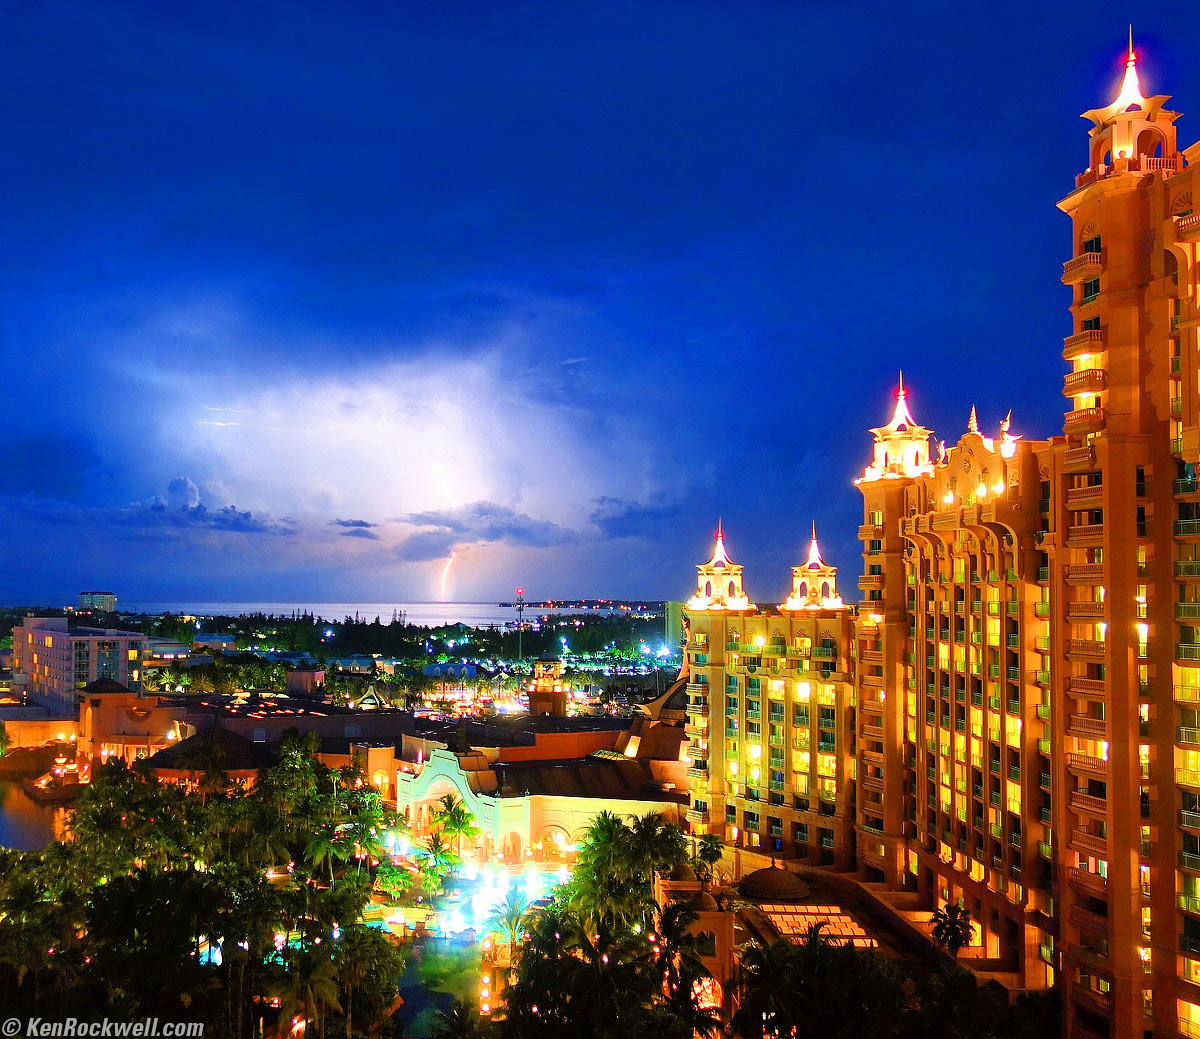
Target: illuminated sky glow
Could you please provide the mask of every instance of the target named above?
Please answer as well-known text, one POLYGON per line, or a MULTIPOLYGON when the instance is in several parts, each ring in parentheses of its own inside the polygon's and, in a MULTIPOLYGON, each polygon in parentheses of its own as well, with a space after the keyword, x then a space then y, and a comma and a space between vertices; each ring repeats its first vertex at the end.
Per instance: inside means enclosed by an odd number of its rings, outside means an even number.
MULTIPOLYGON (((3 187, 5 478, 0 490, 1 599, 71 598, 82 587, 109 586, 124 598, 436 599, 452 552, 451 598, 572 595, 687 596, 719 515, 752 600, 781 602, 816 519, 826 560, 854 572, 861 499, 851 482, 871 456, 869 428, 887 421, 900 366, 914 417, 953 444, 973 402, 987 436, 1012 407, 1014 431, 1031 438, 1056 432, 1069 293, 1057 281, 1070 247, 1067 221, 1053 207, 1087 162, 1086 110, 1114 98, 1124 72, 1127 8, 997 10, 931 5, 706 2, 413 5, 50 3, 6 11, 0 85, 8 99, 3 187)), ((1200 73, 1167 17, 1134 26, 1143 91, 1173 94, 1184 113, 1200 106, 1200 73)), ((1200 136, 1185 116, 1180 141, 1200 136)))

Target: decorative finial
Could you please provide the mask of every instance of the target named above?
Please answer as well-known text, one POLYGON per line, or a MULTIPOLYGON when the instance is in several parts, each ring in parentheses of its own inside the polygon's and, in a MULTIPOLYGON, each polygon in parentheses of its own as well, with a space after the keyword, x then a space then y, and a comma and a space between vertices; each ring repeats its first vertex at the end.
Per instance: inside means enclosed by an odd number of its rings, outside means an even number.
POLYGON ((1012 411, 1010 409, 1000 424, 1000 429, 1002 433, 1007 433, 1010 427, 1012 411))
POLYGON ((968 433, 979 433, 979 428, 977 416, 976 407, 972 404, 968 422, 968 433))
POLYGON ((811 537, 814 542, 817 540, 816 528, 815 523, 815 518, 812 522, 812 532, 811 537))
POLYGON ((1133 40, 1132 25, 1130 23, 1129 28, 1128 57, 1128 63, 1134 63, 1135 61, 1134 47, 1133 40))
POLYGON ((901 369, 899 372, 899 387, 898 394, 900 398, 903 398, 905 395, 903 380, 903 373, 901 369))

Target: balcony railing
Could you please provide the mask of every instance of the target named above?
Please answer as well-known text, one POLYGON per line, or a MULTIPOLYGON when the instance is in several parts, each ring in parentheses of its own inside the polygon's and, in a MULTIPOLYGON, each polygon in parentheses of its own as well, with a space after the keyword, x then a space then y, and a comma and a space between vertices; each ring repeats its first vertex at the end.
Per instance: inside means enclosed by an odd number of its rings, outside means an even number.
POLYGON ((1107 775, 1107 762, 1102 759, 1087 754, 1071 752, 1066 755, 1066 760, 1068 768, 1078 771, 1098 775, 1107 775))
POLYGON ((1089 656, 1103 656, 1105 651, 1105 643, 1100 641, 1092 640, 1068 639, 1066 647, 1068 655, 1089 656))
POLYGON ((1104 427, 1106 420, 1104 407, 1089 407, 1068 412, 1064 418, 1064 428, 1067 433, 1072 434, 1096 431, 1104 427))
MULTIPOLYGON (((1066 578, 1068 582, 1091 583, 1098 583, 1104 578, 1105 570, 1104 564, 1098 563, 1087 563, 1085 564, 1071 564, 1066 567, 1066 578)), ((1200 576, 1200 563, 1197 563, 1197 576, 1200 576)))
POLYGON ((1082 354, 1095 354, 1105 350, 1105 334, 1103 330, 1097 329, 1093 330, 1086 330, 1064 339, 1063 358, 1069 361, 1082 354))
POLYGON ((1088 252, 1076 257, 1064 263, 1062 279, 1063 283, 1068 285, 1075 284, 1081 281, 1096 277, 1103 270, 1103 254, 1098 252, 1088 252))
POLYGON ((1067 374, 1064 379, 1063 394, 1068 397, 1073 397, 1081 394, 1102 392, 1107 386, 1108 379, 1106 370, 1097 368, 1084 370, 1067 374))
POLYGON ((1069 796, 1069 804, 1072 809, 1083 811, 1101 816, 1107 813, 1108 804, 1106 799, 1079 791, 1072 791, 1069 796))
POLYGON ((1174 522, 1173 529, 1175 537, 1189 537, 1200 536, 1200 518, 1195 519, 1179 519, 1174 522))

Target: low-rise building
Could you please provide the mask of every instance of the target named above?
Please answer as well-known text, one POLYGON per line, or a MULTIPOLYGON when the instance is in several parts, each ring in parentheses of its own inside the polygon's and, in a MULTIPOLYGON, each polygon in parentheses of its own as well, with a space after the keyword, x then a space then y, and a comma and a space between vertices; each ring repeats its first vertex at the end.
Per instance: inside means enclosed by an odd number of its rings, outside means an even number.
POLYGON ((14 669, 18 676, 24 675, 29 696, 32 700, 71 715, 75 713, 77 691, 92 682, 106 678, 136 691, 140 686, 141 659, 147 638, 142 633, 106 628, 71 626, 67 618, 28 617, 13 630, 14 669))

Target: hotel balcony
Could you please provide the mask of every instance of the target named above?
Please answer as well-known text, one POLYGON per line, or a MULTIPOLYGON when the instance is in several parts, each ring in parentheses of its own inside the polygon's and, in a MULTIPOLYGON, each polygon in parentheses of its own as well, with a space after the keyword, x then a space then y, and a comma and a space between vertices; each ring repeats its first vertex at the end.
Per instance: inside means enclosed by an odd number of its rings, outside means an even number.
POLYGON ((877 540, 883 537, 883 524, 864 524, 858 528, 858 536, 859 540, 877 540))
POLYGON ((1067 397, 1074 397, 1079 395, 1099 393, 1107 388, 1108 381, 1106 369, 1088 369, 1067 374, 1064 379, 1063 395, 1067 397))
POLYGON ((1083 812, 1101 817, 1107 814, 1108 803, 1106 799, 1078 791, 1070 791, 1068 803, 1072 810, 1083 812))
POLYGON ((1093 1013, 1107 1018, 1112 1012, 1112 1001, 1111 996, 1081 985, 1077 984, 1071 986, 1071 1000, 1077 1005, 1093 1013))
POLYGON ((1109 920, 1107 916, 1091 912, 1078 903, 1071 906, 1068 912, 1068 917, 1071 923, 1078 927, 1088 929, 1103 935, 1107 935, 1109 931, 1109 920))
POLYGON ((1107 878, 1097 873, 1087 871, 1078 867, 1068 867, 1068 880, 1075 886, 1091 893, 1106 897, 1108 890, 1108 883, 1107 878))
POLYGON ((1065 360, 1070 361, 1082 355, 1093 355, 1101 352, 1106 349, 1105 332, 1098 329, 1096 330, 1087 330, 1065 338, 1062 356, 1065 360))
POLYGON ((1200 830, 1200 812, 1185 810, 1178 810, 1178 824, 1182 827, 1189 829, 1200 830))
POLYGON ((1103 658, 1106 646, 1105 642, 1093 640, 1069 639, 1066 643, 1066 651, 1069 656, 1096 658, 1103 658))
POLYGON ((1078 524, 1067 527, 1067 542, 1069 547, 1076 547, 1086 545, 1093 545, 1103 540, 1104 524, 1078 524))
POLYGON ((1107 692, 1107 688, 1104 679, 1093 679, 1072 676, 1067 678, 1067 692, 1074 696, 1093 698, 1103 698, 1107 692))
POLYGON ((1066 451, 1064 457, 1064 466, 1068 469, 1079 469, 1092 467, 1095 462, 1095 455, 1093 446, 1088 444, 1075 448, 1071 448, 1066 451))
POLYGON ((1074 621, 1085 619, 1089 620, 1096 619, 1102 620, 1105 615, 1105 603, 1087 600, 1083 601, 1068 602, 1066 609, 1068 620, 1074 621))
POLYGON ((1068 584, 1101 584, 1105 578, 1105 565, 1101 563, 1087 563, 1085 564, 1070 564, 1065 569, 1065 576, 1068 584))
POLYGON ((858 580, 858 586, 863 590, 883 589, 885 579, 883 574, 862 574, 858 580))
POLYGON ((1188 539, 1200 537, 1200 518, 1192 519, 1179 519, 1174 521, 1173 530, 1174 537, 1180 539, 1188 539))
MULTIPOLYGON (((1098 949, 1086 949, 1080 945, 1068 945, 1064 948, 1071 959, 1079 963, 1087 963, 1087 967, 1092 967, 1105 974, 1112 975, 1112 969, 1109 965, 1109 956, 1098 949)), ((1092 872, 1090 876, 1097 876, 1092 872)))
POLYGON ((1175 561, 1173 564, 1173 573, 1176 578, 1200 578, 1200 561, 1175 561))
POLYGON ((1175 227, 1176 237, 1181 240, 1190 240, 1200 237, 1200 213, 1194 213, 1184 216, 1175 218, 1175 227))
POLYGON ((1088 252, 1063 263, 1062 283, 1068 285, 1072 285, 1098 276, 1104 268, 1103 254, 1099 252, 1088 252))
POLYGON ((687 769, 687 774, 690 778, 703 780, 707 780, 709 776, 709 772, 706 764, 702 766, 697 764, 687 769))
POLYGON ((1106 421, 1104 407, 1088 407, 1067 413, 1064 417, 1064 431, 1070 435, 1080 435, 1091 432, 1095 432, 1103 429, 1106 421))
POLYGON ((1109 859, 1109 842, 1095 834, 1091 834, 1084 830, 1072 830, 1067 840, 1068 844, 1082 853, 1095 855, 1099 859, 1109 859))
POLYGON ((706 809, 688 808, 685 814, 687 821, 695 823, 708 823, 710 812, 706 809))
POLYGON ((1175 656, 1177 660, 1191 662, 1196 661, 1200 661, 1200 644, 1194 643, 1177 643, 1175 656))
POLYGON ((1081 753, 1071 752, 1066 755, 1066 763, 1069 770, 1092 775, 1107 776, 1107 762, 1100 758, 1081 753))
POLYGON ((1095 738, 1104 739, 1107 729, 1106 720, 1080 714, 1069 716, 1067 723, 1068 734, 1084 739, 1095 738))
POLYGON ((882 726, 867 724, 863 724, 860 731, 860 734, 863 738, 882 742, 884 736, 882 726))
POLYGON ((1101 507, 1103 503, 1103 486, 1098 484, 1091 486, 1070 488, 1066 492, 1065 500, 1069 509, 1092 509, 1101 507))
POLYGON ((707 718, 708 708, 707 698, 701 697, 692 697, 684 709, 689 716, 707 718))

